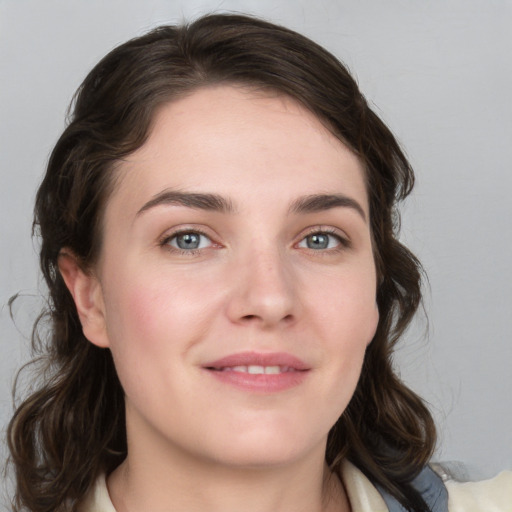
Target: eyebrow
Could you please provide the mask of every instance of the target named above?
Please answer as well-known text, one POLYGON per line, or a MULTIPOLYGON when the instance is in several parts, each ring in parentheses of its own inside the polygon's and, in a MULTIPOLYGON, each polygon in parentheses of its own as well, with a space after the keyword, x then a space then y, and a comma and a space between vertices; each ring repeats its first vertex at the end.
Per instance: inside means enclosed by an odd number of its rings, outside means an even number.
POLYGON ((299 198, 291 204, 289 211, 292 213, 313 213, 327 210, 339 207, 349 208, 355 210, 362 218, 366 222, 367 220, 365 212, 361 205, 354 199, 342 194, 314 194, 299 198))
MULTIPOLYGON (((217 194, 185 192, 173 190, 164 190, 156 195, 142 206, 138 211, 136 215, 137 217, 146 211, 155 207, 163 205, 175 205, 209 211, 214 211, 222 213, 236 213, 236 209, 230 200, 217 194)), ((314 213, 339 207, 350 208, 356 211, 366 223, 366 215, 361 205, 356 200, 342 194, 313 194, 298 198, 290 206, 289 213, 300 214, 314 213)))
POLYGON ((174 205, 183 206, 196 209, 226 213, 234 213, 235 209, 231 201, 217 194, 203 193, 193 193, 170 190, 165 190, 155 196, 141 207, 136 214, 136 217, 148 210, 160 205, 174 205))

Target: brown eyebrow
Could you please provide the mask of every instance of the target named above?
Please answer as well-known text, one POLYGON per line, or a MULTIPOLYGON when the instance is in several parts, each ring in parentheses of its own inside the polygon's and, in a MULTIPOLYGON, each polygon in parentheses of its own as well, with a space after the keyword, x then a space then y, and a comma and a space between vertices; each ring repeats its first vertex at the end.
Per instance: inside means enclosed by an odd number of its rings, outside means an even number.
POLYGON ((137 216, 154 207, 162 205, 178 205, 196 209, 221 212, 222 213, 233 213, 234 209, 233 205, 230 201, 219 195, 207 193, 193 193, 170 190, 165 190, 155 196, 141 207, 138 211, 136 215, 137 216))
MULTIPOLYGON (((211 211, 216 211, 222 213, 235 213, 235 209, 231 201, 217 194, 185 192, 173 190, 164 190, 145 203, 138 211, 136 215, 137 216, 154 207, 162 205, 178 205, 196 209, 211 211)), ((289 213, 302 214, 318 212, 338 207, 353 208, 366 222, 366 215, 361 205, 355 200, 347 196, 340 194, 313 194, 298 198, 292 203, 289 209, 289 213)))
POLYGON ((293 202, 289 209, 290 213, 312 213, 339 207, 343 207, 350 208, 356 211, 363 219, 366 223, 367 220, 365 212, 361 205, 355 200, 347 196, 340 194, 314 194, 302 197, 293 202))

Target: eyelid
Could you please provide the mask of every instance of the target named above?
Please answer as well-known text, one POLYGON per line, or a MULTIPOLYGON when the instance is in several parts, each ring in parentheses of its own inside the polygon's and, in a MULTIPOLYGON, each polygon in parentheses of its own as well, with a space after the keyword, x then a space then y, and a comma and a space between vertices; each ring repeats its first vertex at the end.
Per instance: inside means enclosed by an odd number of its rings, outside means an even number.
POLYGON ((337 238, 340 242, 340 246, 335 248, 328 249, 324 249, 323 251, 311 249, 309 250, 320 252, 334 252, 337 250, 341 250, 349 248, 353 245, 348 235, 342 230, 332 226, 318 225, 316 226, 312 226, 303 231, 299 236, 299 239, 296 245, 300 244, 304 240, 309 236, 316 234, 324 234, 333 236, 337 238))
POLYGON ((204 249, 211 245, 212 243, 211 239, 207 236, 203 234, 196 231, 188 231, 181 233, 177 233, 167 239, 167 244, 172 247, 178 250, 191 251, 204 249), (194 235, 194 237, 197 237, 199 246, 194 248, 185 248, 179 247, 179 242, 180 238, 184 237, 190 235, 194 235), (206 238, 206 246, 203 244, 206 238))
POLYGON ((158 239, 158 245, 172 253, 191 255, 197 254, 213 247, 221 247, 221 244, 215 241, 215 237, 204 228, 192 225, 180 225, 182 226, 172 228, 165 231, 158 239), (188 233, 195 233, 206 238, 212 243, 207 247, 192 249, 183 249, 170 245, 171 240, 179 236, 188 233))

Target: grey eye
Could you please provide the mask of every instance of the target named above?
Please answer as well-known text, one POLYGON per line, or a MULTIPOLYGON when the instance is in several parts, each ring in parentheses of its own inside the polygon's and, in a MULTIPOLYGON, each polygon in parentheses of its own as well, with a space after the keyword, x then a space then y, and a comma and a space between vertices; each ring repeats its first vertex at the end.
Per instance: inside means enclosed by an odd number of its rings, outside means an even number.
POLYGON ((314 233, 307 236, 299 243, 299 247, 302 247, 314 250, 320 250, 331 249, 337 247, 341 244, 341 239, 337 236, 329 233, 317 232, 319 233, 314 233))
POLYGON ((185 232, 176 235, 172 237, 169 241, 169 245, 176 248, 183 250, 190 250, 201 249, 211 245, 210 239, 206 236, 200 233, 196 232, 185 232))

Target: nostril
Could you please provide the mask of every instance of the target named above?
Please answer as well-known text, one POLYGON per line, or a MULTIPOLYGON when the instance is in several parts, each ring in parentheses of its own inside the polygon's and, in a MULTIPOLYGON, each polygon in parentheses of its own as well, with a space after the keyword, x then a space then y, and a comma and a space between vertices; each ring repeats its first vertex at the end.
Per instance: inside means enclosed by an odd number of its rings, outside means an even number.
MULTIPOLYGON (((264 322, 265 324, 265 316, 256 315, 254 314, 250 314, 248 315, 244 315, 239 319, 243 322, 251 322, 259 320, 264 322)), ((290 323, 294 321, 294 315, 292 314, 288 314, 286 315, 280 319, 280 321, 285 323, 290 323)), ((275 321, 279 321, 276 317, 275 321)))

